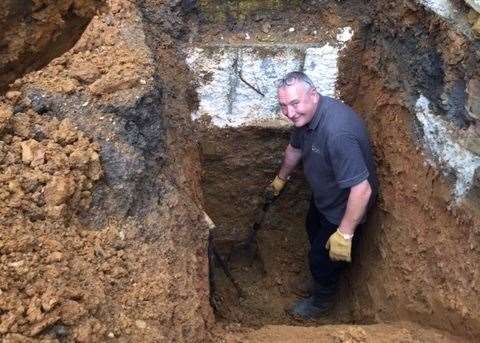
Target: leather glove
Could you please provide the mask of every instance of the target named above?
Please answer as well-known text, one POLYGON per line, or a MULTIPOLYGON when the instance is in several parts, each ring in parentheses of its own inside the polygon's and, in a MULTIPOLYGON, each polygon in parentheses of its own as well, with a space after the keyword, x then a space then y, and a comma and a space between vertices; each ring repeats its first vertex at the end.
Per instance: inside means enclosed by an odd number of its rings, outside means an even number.
POLYGON ((279 195, 283 189, 287 181, 282 179, 277 175, 270 185, 267 188, 265 192, 265 198, 270 201, 279 196, 279 195))
POLYGON ((351 253, 352 239, 346 239, 337 228, 337 231, 331 235, 327 242, 325 247, 329 252, 329 256, 332 261, 342 261, 351 262, 351 253))

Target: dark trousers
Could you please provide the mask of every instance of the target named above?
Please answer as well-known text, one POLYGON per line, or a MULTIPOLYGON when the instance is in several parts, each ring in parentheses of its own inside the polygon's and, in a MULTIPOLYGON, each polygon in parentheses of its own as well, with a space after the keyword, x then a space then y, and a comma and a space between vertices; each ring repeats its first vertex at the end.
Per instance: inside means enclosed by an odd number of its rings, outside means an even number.
MULTIPOLYGON (((329 256, 329 252, 325 247, 329 238, 336 230, 339 226, 328 221, 317 209, 312 198, 306 218, 306 229, 311 248, 309 254, 309 263, 312 276, 315 282, 321 286, 330 287, 336 287, 340 273, 350 264, 343 261, 332 261, 329 256)), ((352 243, 352 250, 358 240, 359 227, 357 228, 352 243)))

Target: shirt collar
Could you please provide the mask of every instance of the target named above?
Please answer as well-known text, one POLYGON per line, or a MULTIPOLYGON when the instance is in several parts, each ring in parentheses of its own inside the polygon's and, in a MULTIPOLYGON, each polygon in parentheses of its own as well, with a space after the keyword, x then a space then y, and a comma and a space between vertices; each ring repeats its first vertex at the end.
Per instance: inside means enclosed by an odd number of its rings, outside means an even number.
POLYGON ((307 129, 312 130, 316 129, 324 115, 323 111, 325 99, 322 95, 319 94, 319 101, 316 108, 315 113, 311 121, 307 124, 307 129))

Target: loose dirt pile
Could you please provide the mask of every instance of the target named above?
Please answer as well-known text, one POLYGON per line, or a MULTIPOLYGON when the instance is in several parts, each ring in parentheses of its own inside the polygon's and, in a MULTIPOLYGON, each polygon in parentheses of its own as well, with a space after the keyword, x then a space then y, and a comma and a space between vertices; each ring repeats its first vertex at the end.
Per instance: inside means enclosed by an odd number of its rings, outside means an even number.
MULTIPOLYGON (((37 114, 31 109, 13 114, 12 108, 3 105, 0 109, 1 124, 0 131, 0 207, 2 216, 0 242, 1 267, 0 272, 0 334, 14 332, 29 336, 35 336, 48 329, 56 336, 66 336, 70 332, 65 326, 76 323, 96 309, 101 301, 101 295, 93 295, 92 290, 103 293, 103 288, 98 284, 99 277, 91 264, 97 253, 106 254, 95 237, 95 233, 82 232, 80 228, 69 223, 76 213, 88 210, 91 202, 91 190, 103 174, 99 157, 99 146, 72 125, 68 119, 61 120, 37 114)), ((88 330, 84 327, 74 333, 81 342, 88 330)), ((115 251, 107 250, 111 257, 115 257, 115 251)), ((121 263, 114 270, 118 274, 121 263)), ((6 335, 6 341, 13 337, 6 335)), ((104 271, 111 270, 108 266, 104 271)))
MULTIPOLYGON (((196 157, 186 143, 184 152, 167 148, 166 141, 179 141, 183 136, 169 136, 173 125, 167 126, 165 108, 171 109, 169 116, 181 122, 189 114, 183 97, 176 101, 165 96, 177 88, 171 80, 163 84, 155 73, 156 65, 146 41, 146 32, 156 40, 165 27, 149 20, 144 28, 142 9, 157 20, 174 21, 179 9, 176 5, 160 1, 146 5, 129 1, 111 0, 106 11, 95 16, 80 39, 70 51, 49 63, 47 67, 15 81, 2 102, 3 147, 15 177, 10 190, 6 182, 8 207, 3 209, 12 217, 1 217, 1 277, 0 294, 1 338, 7 341, 36 341, 100 342, 114 338, 121 342, 160 342, 206 340, 213 317, 208 302, 207 228, 202 212, 189 196, 198 190, 189 187, 195 183, 195 170, 185 170, 187 177, 176 169, 176 159, 187 164, 196 157)), ((155 45, 173 65, 179 60, 165 36, 161 43, 155 45)), ((172 68, 163 71, 173 80, 181 74, 172 68)), ((189 128, 179 125, 178 133, 189 128)))
POLYGON ((59 2, 44 0, 27 1, 5 0, 0 5, 0 26, 2 30, 0 34, 0 90, 4 90, 9 83, 14 81, 25 73, 43 67, 52 59, 61 55, 74 45, 97 10, 103 5, 104 1, 88 0, 66 0, 59 2))
MULTIPOLYGON (((240 6, 207 15, 200 7, 184 14, 181 1, 145 0, 108 0, 105 12, 95 13, 89 0, 57 3, 32 1, 35 23, 45 23, 46 31, 38 30, 30 50, 16 50, 9 55, 7 82, 19 76, 31 59, 19 63, 19 56, 44 54, 46 67, 13 82, 0 105, 0 337, 6 342, 90 342, 255 341, 291 341, 360 342, 397 341, 401 342, 462 341, 449 335, 401 323, 396 326, 266 327, 258 331, 225 322, 212 329, 214 320, 209 302, 208 230, 203 211, 204 207, 217 224, 216 240, 245 237, 266 182, 274 176, 288 134, 270 128, 195 133, 189 116, 198 104, 182 52, 187 43, 209 43, 213 38, 236 45, 247 39, 245 33, 263 43, 316 41, 320 31, 325 29, 325 40, 336 38, 330 27, 351 26, 357 33, 341 61, 339 87, 342 96, 365 117, 374 143, 382 188, 379 206, 368 227, 360 255, 347 281, 352 287, 342 293, 347 315, 335 316, 331 322, 381 323, 402 320, 416 321, 465 336, 478 337, 480 330, 478 290, 479 238, 478 204, 468 200, 478 197, 478 184, 461 205, 451 199, 452 178, 428 166, 415 130, 412 102, 421 90, 458 127, 476 129, 465 111, 466 92, 470 109, 475 108, 475 81, 467 87, 467 80, 478 80, 478 42, 464 37, 441 19, 413 1, 381 2, 366 9, 363 1, 302 2, 302 6, 279 11, 274 2, 254 16, 240 6), (205 198, 202 192, 199 142, 203 151, 205 198), (93 18, 78 42, 71 41, 87 24, 80 18, 93 18), (68 46, 70 51, 48 63, 53 55, 58 56, 68 46), (58 35, 52 32, 58 27, 66 28, 58 35), (306 30, 296 27, 303 19, 306 30), (10 66, 25 63, 18 71, 10 66)), ((300 177, 292 181, 281 200, 275 204, 259 237, 263 267, 234 271, 250 297, 241 303, 219 268, 213 269, 215 290, 213 304, 226 322, 239 322, 251 327, 273 323, 290 323, 282 311, 298 294, 293 291, 307 282, 306 247, 302 225, 309 194, 300 177)), ((0 46, 20 47, 30 26, 20 21, 20 29, 11 25, 0 46)), ((15 10, 0 23, 15 23, 15 10)), ((231 5, 213 1, 211 9, 231 5)))
POLYGON ((11 109, 4 108, 2 112, 2 128, 0 152, 1 167, 2 173, 0 191, 2 203, 0 212, 4 219, 12 217, 24 217, 33 221, 42 220, 48 217, 54 219, 67 220, 72 212, 86 210, 90 207, 91 200, 91 191, 94 184, 102 175, 99 158, 99 146, 91 143, 90 139, 74 128, 71 122, 67 119, 60 121, 55 118, 42 117, 30 109, 25 113, 20 112, 12 115, 11 109))

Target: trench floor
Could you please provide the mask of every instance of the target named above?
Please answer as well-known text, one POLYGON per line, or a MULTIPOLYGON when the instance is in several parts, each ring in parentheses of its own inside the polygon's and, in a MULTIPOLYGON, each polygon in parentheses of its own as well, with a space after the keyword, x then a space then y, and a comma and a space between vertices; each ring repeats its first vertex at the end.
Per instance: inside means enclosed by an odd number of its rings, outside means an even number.
MULTIPOLYGON (((288 142, 288 131, 284 130, 253 127, 247 127, 239 129, 204 129, 201 135, 203 174, 202 180, 207 212, 216 225, 213 235, 213 244, 228 265, 232 275, 242 290, 244 297, 240 297, 236 289, 217 261, 213 262, 212 277, 212 303, 219 319, 228 322, 237 322, 247 326, 260 326, 268 324, 297 324, 286 312, 296 299, 306 294, 311 283, 307 262, 308 244, 304 227, 304 218, 307 210, 310 195, 300 170, 296 173, 281 196, 267 211, 263 224, 257 235, 258 250, 256 255, 239 247, 239 243, 245 240, 251 230, 258 212, 263 203, 263 191, 274 176, 280 164, 284 148, 288 142)), ((348 286, 338 296, 345 299, 339 302, 331 316, 323 319, 321 323, 352 323, 353 319, 349 311, 348 286)))

